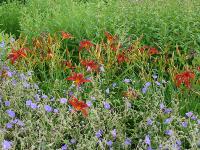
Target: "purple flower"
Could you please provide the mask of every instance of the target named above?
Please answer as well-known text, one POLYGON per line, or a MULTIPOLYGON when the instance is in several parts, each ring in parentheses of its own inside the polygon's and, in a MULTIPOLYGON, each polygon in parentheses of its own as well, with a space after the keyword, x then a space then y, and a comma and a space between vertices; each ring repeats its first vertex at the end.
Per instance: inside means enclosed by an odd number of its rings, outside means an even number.
POLYGON ((61 98, 60 101, 61 104, 63 104, 67 103, 68 100, 65 98, 61 98))
POLYGON ((157 81, 155 81, 155 82, 157 86, 161 86, 161 83, 157 81))
POLYGON ((49 97, 47 95, 43 94, 41 97, 41 98, 46 99, 49 97))
POLYGON ((163 103, 160 104, 160 109, 164 109, 165 107, 163 103))
POLYGON ((17 123, 16 124, 22 127, 24 126, 24 125, 23 121, 22 121, 18 119, 17 118, 17 123))
POLYGON ((53 109, 55 110, 52 112, 57 113, 60 111, 58 109, 53 109))
POLYGON ((146 82, 148 83, 144 83, 146 84, 143 86, 148 87, 151 85, 151 82, 146 82))
POLYGON ((109 110, 110 108, 110 104, 106 102, 103 102, 104 106, 104 108, 109 110))
POLYGON ((182 144, 180 140, 177 140, 176 143, 178 146, 182 146, 180 145, 182 144))
POLYGON ((38 101, 36 102, 40 101, 40 97, 39 94, 36 94, 34 97, 35 101, 38 101))
POLYGON ((11 71, 7 71, 7 75, 8 77, 12 77, 12 72, 11 71))
POLYGON ((6 111, 9 116, 9 117, 14 118, 15 116, 15 112, 11 110, 6 110, 6 111))
POLYGON ((67 150, 67 146, 68 148, 67 144, 64 144, 61 148, 61 150, 67 150))
POLYGON ((10 101, 5 101, 5 106, 8 106, 6 107, 10 106, 10 101))
POLYGON ((38 107, 36 103, 31 103, 30 107, 33 109, 37 109, 38 107))
POLYGON ((131 81, 131 79, 126 79, 128 78, 124 79, 125 84, 126 83, 130 83, 131 81))
POLYGON ((74 93, 71 91, 69 91, 68 95, 71 96, 73 96, 74 93))
POLYGON ((180 124, 185 128, 188 126, 188 122, 185 121, 180 124))
POLYGON ((48 105, 45 105, 44 108, 47 112, 51 112, 52 111, 52 107, 48 105))
POLYGON ((75 139, 71 139, 70 142, 72 144, 76 144, 76 140, 75 139))
POLYGON ((168 124, 172 122, 173 120, 173 118, 167 118, 164 122, 164 124, 168 124))
POLYGON ((87 107, 91 107, 92 106, 92 102, 91 101, 87 101, 86 104, 89 106, 87 107))
POLYGON ((197 122, 198 125, 200 125, 200 119, 198 119, 197 122))
POLYGON ((29 89, 30 88, 30 84, 29 83, 25 81, 24 83, 23 81, 23 87, 29 89))
POLYGON ((144 142, 146 143, 144 144, 151 145, 151 143, 149 135, 146 135, 145 138, 144 142))
POLYGON ((151 146, 149 146, 148 145, 147 150, 153 150, 151 146))
POLYGON ((127 145, 131 145, 132 142, 130 138, 126 138, 124 144, 127 145))
POLYGON ((12 142, 5 140, 2 142, 2 149, 4 150, 8 150, 12 148, 12 142))
POLYGON ((111 132, 111 133, 114 139, 115 138, 116 138, 117 135, 116 130, 117 129, 113 129, 111 132))
POLYGON ((97 138, 101 138, 103 134, 103 131, 101 130, 97 130, 99 131, 95 133, 97 134, 95 134, 97 138))
POLYGON ((142 88, 142 92, 144 95, 147 91, 147 88, 145 87, 142 88))
POLYGON ((6 128, 10 129, 14 126, 10 123, 7 123, 6 126, 6 128))
POLYGON ((132 107, 132 104, 130 102, 126 102, 127 107, 130 108, 132 107))
POLYGON ((164 111, 165 114, 170 114, 172 111, 172 109, 170 108, 165 108, 164 111))
POLYGON ((147 125, 152 125, 153 123, 154 122, 150 119, 147 119, 147 125))
POLYGON ((191 118, 193 120, 197 120, 197 118, 194 114, 191 118))
POLYGON ((192 117, 193 113, 194 112, 188 112, 185 114, 188 118, 192 117))
POLYGON ((27 100, 26 102, 26 106, 30 107, 32 103, 32 100, 27 100))
POLYGON ((173 133, 173 131, 171 130, 167 130, 166 129, 165 134, 171 136, 173 133))
POLYGON ((110 147, 112 146, 113 142, 110 140, 105 143, 110 147))

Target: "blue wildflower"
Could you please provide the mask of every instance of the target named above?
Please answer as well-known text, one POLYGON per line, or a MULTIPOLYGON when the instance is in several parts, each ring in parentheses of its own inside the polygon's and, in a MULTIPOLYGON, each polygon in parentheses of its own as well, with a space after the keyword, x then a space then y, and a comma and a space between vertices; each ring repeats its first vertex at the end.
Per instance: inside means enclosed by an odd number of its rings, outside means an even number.
POLYGON ((8 150, 12 148, 12 142, 7 140, 4 140, 2 143, 2 149, 4 150, 8 150))
POLYGON ((76 144, 76 140, 75 139, 71 139, 70 142, 72 144, 76 144))
POLYGON ((127 145, 131 145, 132 142, 130 138, 126 138, 124 144, 127 145))
POLYGON ((26 106, 30 107, 32 103, 32 100, 27 100, 26 102, 26 106))
POLYGON ((67 144, 64 144, 61 148, 61 150, 67 150, 67 146, 68 148, 67 144))
POLYGON ((61 98, 60 101, 61 104, 63 104, 67 103, 68 100, 65 98, 61 98))
POLYGON ((92 106, 92 102, 91 101, 87 101, 86 104, 89 106, 87 107, 91 107, 92 106))
POLYGON ((184 115, 187 115, 185 116, 189 118, 192 117, 193 113, 194 112, 188 112, 184 115))
POLYGON ((165 134, 171 136, 173 133, 173 131, 171 130, 167 130, 166 129, 165 134))
POLYGON ((150 137, 151 136, 147 135, 145 137, 145 141, 144 139, 145 144, 150 145, 151 145, 150 137))
POLYGON ((152 125, 153 123, 152 119, 147 119, 147 125, 152 125))
POLYGON ((58 109, 54 109, 53 111, 54 113, 58 113, 60 111, 58 109))
POLYGON ((99 131, 95 133, 97 134, 95 134, 97 138, 101 138, 103 134, 103 131, 101 130, 97 130, 99 131))
POLYGON ((130 83, 131 81, 131 79, 129 79, 125 78, 124 81, 126 83, 130 83))
POLYGON ((185 128, 188 126, 188 122, 185 121, 180 124, 185 128))
POLYGON ((6 110, 6 111, 9 116, 9 117, 14 118, 15 116, 15 112, 11 110, 6 110))
POLYGON ((109 110, 110 108, 110 104, 106 102, 103 102, 104 106, 104 108, 109 110))
POLYGON ((33 109, 37 109, 38 107, 36 103, 31 103, 30 107, 33 109))
POLYGON ((47 112, 52 112, 52 107, 48 105, 45 105, 44 108, 47 112))
POLYGON ((116 138, 117 135, 116 130, 117 129, 113 129, 111 132, 111 133, 114 139, 115 138, 116 138))
POLYGON ((5 106, 8 106, 6 107, 10 106, 10 101, 5 101, 5 106))
POLYGON ((10 129, 14 126, 10 123, 7 123, 6 126, 6 128, 10 129))
POLYGON ((173 120, 173 118, 167 118, 164 122, 164 124, 170 124, 173 120))
POLYGON ((110 147, 112 146, 113 142, 110 140, 105 143, 110 147))

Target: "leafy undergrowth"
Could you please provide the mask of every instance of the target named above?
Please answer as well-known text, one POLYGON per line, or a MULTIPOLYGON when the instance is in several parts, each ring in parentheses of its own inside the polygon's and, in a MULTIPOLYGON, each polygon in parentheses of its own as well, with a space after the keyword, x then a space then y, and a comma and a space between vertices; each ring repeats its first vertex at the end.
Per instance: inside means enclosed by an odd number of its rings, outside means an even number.
POLYGON ((199 52, 185 53, 178 45, 174 51, 169 51, 166 47, 162 48, 153 47, 141 44, 143 39, 142 36, 134 41, 127 40, 121 41, 119 36, 105 32, 105 37, 97 43, 86 39, 80 41, 79 46, 68 46, 68 42, 77 39, 72 34, 63 31, 54 35, 48 34, 44 34, 32 40, 32 44, 28 44, 25 38, 21 37, 16 40, 5 35, 1 36, 0 47, 1 52, 0 89, 0 123, 0 140, 2 144, 2 149, 118 149, 197 149, 200 145, 200 122, 199 118, 200 112, 200 93, 199 78, 200 74, 199 61, 199 52))

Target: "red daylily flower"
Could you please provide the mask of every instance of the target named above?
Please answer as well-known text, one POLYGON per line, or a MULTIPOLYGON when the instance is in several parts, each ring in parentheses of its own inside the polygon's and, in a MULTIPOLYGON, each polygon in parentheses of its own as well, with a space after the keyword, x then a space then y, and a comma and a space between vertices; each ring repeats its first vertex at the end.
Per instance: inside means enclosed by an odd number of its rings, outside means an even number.
POLYGON ((62 33, 62 38, 65 39, 70 39, 74 37, 69 33, 62 31, 61 35, 62 33))
POLYGON ((76 68, 76 67, 72 65, 71 61, 63 61, 63 63, 67 68, 72 69, 76 68))
POLYGON ((195 74, 193 72, 189 71, 186 71, 182 73, 176 75, 175 78, 176 86, 179 87, 180 87, 180 86, 183 82, 184 84, 187 88, 190 88, 191 87, 190 82, 190 80, 195 78, 195 74))
POLYGON ((140 50, 140 52, 145 52, 143 51, 148 50, 148 54, 151 55, 159 54, 159 52, 156 48, 147 46, 144 46, 138 50, 140 50))
POLYGON ((92 60, 84 60, 80 62, 82 63, 81 64, 84 66, 89 70, 93 71, 97 71, 98 67, 98 65, 92 60))
POLYGON ((119 64, 120 64, 127 61, 129 59, 124 55, 126 54, 122 53, 117 55, 117 60, 119 64))
POLYGON ((88 40, 84 40, 86 41, 82 41, 80 42, 79 51, 80 51, 85 48, 85 49, 89 51, 90 48, 94 46, 94 44, 92 44, 92 42, 88 40))
POLYGON ((16 50, 12 48, 11 53, 9 53, 7 58, 10 59, 12 64, 13 64, 18 60, 16 59, 22 58, 26 58, 27 56, 27 55, 24 51, 28 49, 26 48, 22 48, 18 50, 16 50))
POLYGON ((69 80, 74 81, 77 86, 79 86, 84 83, 87 82, 92 82, 89 80, 84 78, 84 75, 80 73, 72 73, 74 74, 66 79, 69 80))
POLYGON ((112 43, 118 38, 115 36, 113 36, 108 32, 106 30, 105 35, 107 39, 108 43, 112 43))
POLYGON ((87 108, 89 107, 84 101, 80 101, 76 98, 74 96, 72 100, 69 100, 69 102, 73 107, 75 110, 76 111, 81 111, 84 117, 87 117, 88 116, 88 112, 87 108))

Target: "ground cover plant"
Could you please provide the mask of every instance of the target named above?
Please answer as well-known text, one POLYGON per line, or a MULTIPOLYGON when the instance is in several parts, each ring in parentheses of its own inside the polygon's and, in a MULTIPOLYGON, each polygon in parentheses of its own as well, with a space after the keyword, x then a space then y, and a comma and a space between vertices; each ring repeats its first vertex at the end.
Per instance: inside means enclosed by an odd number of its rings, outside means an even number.
POLYGON ((63 150, 70 149, 87 150, 100 149, 123 149, 127 150, 138 149, 148 149, 173 150, 188 149, 195 150, 200 148, 200 68, 199 37, 198 6, 199 2, 194 0, 187 1, 187 10, 184 3, 168 0, 165 4, 160 5, 162 1, 153 2, 151 8, 148 1, 124 1, 123 5, 119 0, 97 1, 93 0, 83 1, 74 0, 38 1, 27 1, 23 6, 22 17, 19 21, 21 28, 21 36, 1 32, 0 37, 0 142, 0 148, 4 150, 13 149, 59 149, 63 150), (170 21, 164 17, 175 18, 170 21), (174 36, 176 30, 180 36, 174 36), (174 13, 166 14, 170 10, 174 13), (132 9, 139 13, 134 14, 132 9), (85 17, 85 22, 81 19, 85 17), (187 20, 189 23, 183 22, 187 20))

